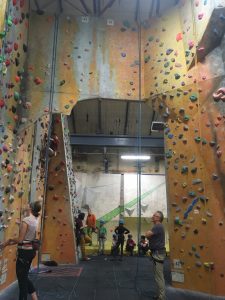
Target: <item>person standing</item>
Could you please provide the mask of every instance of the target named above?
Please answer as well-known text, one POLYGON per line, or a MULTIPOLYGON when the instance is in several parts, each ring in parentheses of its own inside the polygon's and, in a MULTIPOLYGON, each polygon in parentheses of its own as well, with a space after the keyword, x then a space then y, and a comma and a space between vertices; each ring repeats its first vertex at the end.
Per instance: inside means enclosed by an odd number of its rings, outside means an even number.
POLYGON ((126 252, 128 252, 130 256, 133 256, 133 252, 135 247, 136 247, 136 244, 134 240, 133 239, 131 234, 128 234, 128 237, 126 245, 126 252))
POLYGON ((83 225, 83 221, 86 213, 80 212, 77 218, 75 218, 75 232, 77 244, 77 248, 78 247, 80 246, 82 258, 83 261, 87 261, 91 259, 90 258, 86 256, 85 241, 85 234, 84 230, 86 226, 87 225, 83 225))
POLYGON ((120 246, 121 260, 123 256, 123 251, 124 241, 125 239, 124 234, 128 234, 131 232, 126 228, 124 226, 124 221, 125 220, 121 219, 119 221, 119 226, 116 227, 115 232, 117 235, 118 240, 117 245, 118 249, 120 246))
POLYGON ((105 243, 107 235, 107 230, 104 225, 105 224, 104 220, 101 219, 99 223, 100 223, 100 225, 98 230, 98 234, 99 250, 99 255, 104 255, 105 245, 105 243))
POLYGON ((90 238, 90 240, 91 240, 89 245, 91 246, 92 244, 92 233, 95 232, 96 232, 96 217, 92 212, 90 208, 88 210, 88 215, 86 220, 87 230, 87 234, 90 238))
POLYGON ((149 239, 149 247, 151 251, 151 254, 153 262, 153 268, 154 276, 158 290, 158 294, 155 298, 155 299, 160 300, 165 300, 165 283, 163 269, 164 262, 166 254, 165 243, 165 232, 164 227, 162 224, 164 217, 162 212, 161 211, 157 211, 153 214, 152 219, 152 221, 154 224, 151 230, 146 232, 145 236, 149 239))
POLYGON ((28 277, 28 275, 32 261, 36 255, 36 251, 34 248, 33 242, 36 238, 36 233, 38 225, 38 219, 41 209, 41 204, 38 200, 33 203, 30 203, 27 210, 28 216, 23 219, 20 228, 18 237, 10 239, 0 244, 0 249, 3 249, 8 246, 17 244, 18 252, 17 251, 16 269, 16 273, 18 281, 19 289, 19 300, 27 300, 27 294, 31 295, 32 300, 38 300, 37 295, 34 287, 32 283, 28 277))

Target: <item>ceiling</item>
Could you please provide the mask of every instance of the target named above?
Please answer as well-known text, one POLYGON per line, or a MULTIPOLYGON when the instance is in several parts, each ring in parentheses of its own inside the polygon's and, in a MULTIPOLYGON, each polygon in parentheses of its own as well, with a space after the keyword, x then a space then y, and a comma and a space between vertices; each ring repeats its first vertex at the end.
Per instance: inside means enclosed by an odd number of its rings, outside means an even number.
POLYGON ((168 9, 173 6, 178 4, 180 0, 31 0, 31 9, 38 12, 39 14, 48 13, 61 13, 71 15, 87 15, 97 17, 111 18, 115 18, 119 19, 124 18, 132 19, 136 20, 137 16, 138 2, 140 6, 140 12, 141 20, 146 20, 154 16, 159 15, 163 13, 168 9))
MULTIPOLYGON (((93 136, 97 139, 104 139, 105 136, 109 137, 128 137, 163 138, 163 131, 154 132, 150 129, 153 121, 161 121, 160 116, 150 106, 143 102, 136 101, 92 99, 78 102, 72 111, 69 120, 70 133, 78 137, 93 136)), ((138 167, 135 161, 121 161, 121 155, 130 154, 134 154, 151 155, 151 160, 141 165, 141 170, 142 174, 164 174, 165 170, 164 165, 164 149, 161 147, 134 147, 102 146, 98 146, 95 142, 91 145, 80 145, 72 146, 72 151, 75 171, 80 172, 95 172, 114 173, 137 172, 138 167)))
POLYGON ((91 99, 78 102, 71 113, 69 120, 70 131, 72 134, 93 135, 109 135, 118 136, 125 135, 134 137, 137 136, 144 136, 163 137, 163 132, 151 132, 151 125, 153 121, 162 121, 162 120, 159 114, 153 110, 151 106, 143 102, 134 101, 116 100, 91 99))

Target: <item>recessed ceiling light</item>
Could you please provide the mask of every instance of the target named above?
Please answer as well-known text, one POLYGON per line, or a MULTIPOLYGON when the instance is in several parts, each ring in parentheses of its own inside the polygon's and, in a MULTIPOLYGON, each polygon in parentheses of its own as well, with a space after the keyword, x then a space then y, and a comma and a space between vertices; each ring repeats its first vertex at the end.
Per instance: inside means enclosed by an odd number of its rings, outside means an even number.
POLYGON ((126 160, 150 160, 151 157, 147 155, 123 155, 122 154, 121 159, 126 160))

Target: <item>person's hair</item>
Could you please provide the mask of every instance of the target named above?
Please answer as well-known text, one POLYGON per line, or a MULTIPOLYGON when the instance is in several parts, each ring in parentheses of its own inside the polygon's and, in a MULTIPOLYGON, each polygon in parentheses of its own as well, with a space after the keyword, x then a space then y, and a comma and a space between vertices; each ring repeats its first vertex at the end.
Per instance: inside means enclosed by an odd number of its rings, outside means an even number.
POLYGON ((141 235, 141 239, 145 239, 145 235, 141 235))
POLYGON ((160 216, 160 221, 162 224, 164 217, 163 212, 161 211, 157 211, 157 212, 160 216))
POLYGON ((79 213, 78 217, 80 220, 84 220, 85 215, 86 214, 82 212, 80 213, 79 213))
POLYGON ((41 209, 42 209, 41 203, 40 201, 36 201, 31 203, 30 202, 30 206, 32 214, 36 217, 38 217, 40 214, 41 209))
POLYGON ((128 238, 132 238, 132 234, 128 234, 128 238))

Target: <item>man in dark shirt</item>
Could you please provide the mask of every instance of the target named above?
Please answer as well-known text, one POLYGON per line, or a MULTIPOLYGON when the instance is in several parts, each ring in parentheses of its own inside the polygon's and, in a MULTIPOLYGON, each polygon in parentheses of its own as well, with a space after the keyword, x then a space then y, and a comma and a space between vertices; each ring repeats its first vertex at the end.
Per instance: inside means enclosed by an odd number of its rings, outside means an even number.
POLYGON ((126 228, 124 226, 124 220, 120 219, 119 222, 119 226, 116 227, 115 232, 117 235, 117 247, 118 249, 120 245, 121 257, 122 260, 123 254, 124 239, 125 240, 124 234, 127 234, 131 232, 126 228))
POLYGON ((152 219, 152 223, 153 221, 154 225, 150 231, 146 232, 146 236, 149 240, 149 247, 151 251, 151 255, 153 260, 153 266, 154 276, 158 289, 158 296, 155 297, 155 299, 160 300, 165 300, 165 283, 163 271, 163 263, 166 255, 165 246, 165 233, 164 228, 162 224, 162 222, 164 218, 163 214, 161 211, 157 211, 153 214, 152 219))

